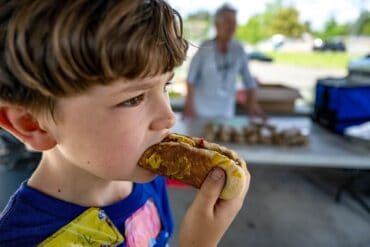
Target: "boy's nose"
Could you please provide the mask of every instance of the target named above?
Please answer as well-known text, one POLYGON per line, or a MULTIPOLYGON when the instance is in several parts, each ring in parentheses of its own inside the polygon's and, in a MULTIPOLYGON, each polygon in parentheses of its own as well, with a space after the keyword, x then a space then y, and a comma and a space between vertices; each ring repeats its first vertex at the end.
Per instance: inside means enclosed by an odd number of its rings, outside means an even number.
POLYGON ((158 113, 156 117, 152 122, 150 126, 150 129, 154 130, 158 130, 169 129, 173 127, 176 121, 176 117, 171 108, 169 105, 166 105, 166 107, 162 107, 162 109, 158 113))

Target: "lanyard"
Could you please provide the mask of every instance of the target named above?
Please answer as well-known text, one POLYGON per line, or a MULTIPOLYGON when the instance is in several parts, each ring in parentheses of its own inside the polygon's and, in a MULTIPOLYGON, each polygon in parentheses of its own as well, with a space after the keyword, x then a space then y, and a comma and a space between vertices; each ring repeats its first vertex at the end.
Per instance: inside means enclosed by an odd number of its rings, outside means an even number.
POLYGON ((227 53, 223 54, 220 54, 216 49, 215 54, 215 62, 217 71, 221 74, 223 81, 223 83, 226 83, 226 78, 229 70, 232 66, 232 65, 231 61, 229 61, 227 53))

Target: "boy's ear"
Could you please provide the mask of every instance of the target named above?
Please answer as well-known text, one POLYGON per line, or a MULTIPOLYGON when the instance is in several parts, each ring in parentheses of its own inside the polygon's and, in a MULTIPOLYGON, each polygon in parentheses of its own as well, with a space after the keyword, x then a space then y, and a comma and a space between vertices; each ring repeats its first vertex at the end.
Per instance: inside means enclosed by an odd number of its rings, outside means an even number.
POLYGON ((35 150, 42 151, 50 149, 56 145, 56 141, 48 132, 41 128, 38 121, 34 118, 32 114, 23 107, 15 106, 0 106, 0 126, 7 130, 24 143, 26 143, 35 150))

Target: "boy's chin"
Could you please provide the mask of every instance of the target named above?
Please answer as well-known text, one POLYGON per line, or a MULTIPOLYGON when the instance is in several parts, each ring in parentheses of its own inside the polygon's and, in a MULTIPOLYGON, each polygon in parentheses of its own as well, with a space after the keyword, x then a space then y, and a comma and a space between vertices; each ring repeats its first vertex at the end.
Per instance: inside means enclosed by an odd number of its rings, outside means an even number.
POLYGON ((155 179, 158 175, 149 171, 145 170, 144 174, 139 178, 135 179, 135 182, 140 183, 146 183, 150 182, 155 179))

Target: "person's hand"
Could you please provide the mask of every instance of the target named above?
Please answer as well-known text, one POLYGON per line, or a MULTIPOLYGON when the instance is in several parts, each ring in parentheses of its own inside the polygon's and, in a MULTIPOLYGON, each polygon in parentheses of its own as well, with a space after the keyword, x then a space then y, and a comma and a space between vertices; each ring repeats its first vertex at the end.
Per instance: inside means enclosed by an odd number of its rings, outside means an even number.
POLYGON ((264 120, 268 119, 267 118, 267 116, 258 103, 252 103, 247 106, 247 114, 251 116, 252 117, 258 117, 263 119, 264 120))
POLYGON ((246 173, 247 183, 243 192, 240 196, 231 200, 223 200, 218 198, 223 188, 225 180, 225 174, 223 170, 219 168, 217 168, 210 172, 205 181, 204 181, 193 202, 190 206, 185 215, 180 228, 179 239, 180 247, 212 247, 216 246, 236 216, 243 204, 244 199, 249 187, 250 179, 250 175, 246 169, 246 173))
POLYGON ((257 99, 257 93, 256 88, 253 88, 247 91, 247 99, 245 107, 246 111, 246 112, 249 116, 254 117, 262 118, 263 121, 267 120, 267 116, 266 115, 260 106, 257 99))
POLYGON ((183 120, 184 119, 191 118, 195 118, 196 116, 195 110, 193 105, 189 103, 187 103, 184 108, 182 115, 183 120))
POLYGON ((196 117, 196 113, 194 103, 194 95, 193 97, 194 91, 193 86, 192 84, 188 82, 187 85, 187 93, 185 101, 184 109, 182 114, 182 118, 184 119, 188 118, 192 118, 196 117))

